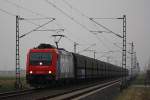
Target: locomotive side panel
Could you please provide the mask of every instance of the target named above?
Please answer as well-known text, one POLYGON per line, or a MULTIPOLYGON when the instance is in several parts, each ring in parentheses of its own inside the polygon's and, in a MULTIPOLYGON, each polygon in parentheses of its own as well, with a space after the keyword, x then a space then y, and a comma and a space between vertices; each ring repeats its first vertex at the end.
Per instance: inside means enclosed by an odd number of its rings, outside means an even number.
POLYGON ((74 78, 74 70, 73 57, 72 53, 66 51, 60 50, 59 51, 59 58, 57 68, 57 78, 60 79, 74 78))

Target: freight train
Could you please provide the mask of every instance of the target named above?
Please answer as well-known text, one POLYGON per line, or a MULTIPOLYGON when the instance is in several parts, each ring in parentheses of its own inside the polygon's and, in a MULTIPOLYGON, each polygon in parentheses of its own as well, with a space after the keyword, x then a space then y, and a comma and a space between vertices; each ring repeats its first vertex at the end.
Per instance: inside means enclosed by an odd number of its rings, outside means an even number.
POLYGON ((65 81, 71 82, 78 81, 82 81, 97 80, 95 79, 102 80, 106 80, 114 78, 119 78, 123 76, 127 76, 128 74, 128 70, 126 69, 122 69, 121 67, 92 58, 78 54, 66 51, 66 50, 59 48, 59 49, 54 47, 53 45, 47 44, 41 44, 37 47, 29 50, 29 51, 27 55, 26 72, 26 77, 27 83, 28 83, 32 86, 42 85, 58 82, 56 83, 60 82, 62 83, 65 81))

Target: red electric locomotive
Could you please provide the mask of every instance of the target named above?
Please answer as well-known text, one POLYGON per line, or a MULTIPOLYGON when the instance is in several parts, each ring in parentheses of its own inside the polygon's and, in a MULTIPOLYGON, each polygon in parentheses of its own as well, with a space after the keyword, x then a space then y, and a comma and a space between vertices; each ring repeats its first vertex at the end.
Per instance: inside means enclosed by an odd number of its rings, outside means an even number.
POLYGON ((56 68, 58 56, 58 52, 56 48, 55 47, 51 45, 42 44, 37 47, 38 48, 30 49, 30 50, 27 56, 27 61, 26 76, 27 82, 32 85, 33 83, 33 85, 39 83, 37 82, 42 83, 42 82, 44 83, 48 81, 46 80, 51 80, 55 79, 56 68))
POLYGON ((63 49, 57 49, 53 46, 48 44, 42 44, 37 47, 32 49, 31 48, 27 56, 27 63, 26 78, 28 83, 33 86, 45 86, 48 82, 48 86, 49 84, 58 82, 58 83, 79 81, 79 82, 83 81, 96 80, 104 80, 120 78, 122 76, 126 76, 128 75, 128 71, 127 69, 123 69, 120 67, 95 59, 78 54, 69 52, 63 49))

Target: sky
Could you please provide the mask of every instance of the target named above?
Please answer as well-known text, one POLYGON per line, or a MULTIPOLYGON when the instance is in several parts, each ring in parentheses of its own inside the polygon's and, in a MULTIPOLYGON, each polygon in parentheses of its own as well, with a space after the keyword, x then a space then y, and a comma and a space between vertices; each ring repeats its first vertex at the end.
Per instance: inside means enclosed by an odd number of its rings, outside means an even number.
MULTIPOLYGON (((16 23, 16 19, 15 15, 19 15, 19 16, 29 20, 20 20, 19 23, 20 31, 20 35, 24 34, 37 27, 34 24, 42 25, 50 20, 47 18, 55 18, 55 20, 50 23, 42 28, 40 28, 41 30, 46 29, 64 29, 64 32, 58 32, 66 36, 65 38, 62 38, 59 44, 59 47, 64 48, 69 51, 73 52, 73 42, 79 43, 77 50, 80 54, 88 56, 93 57, 93 52, 88 51, 84 51, 84 49, 90 47, 89 50, 96 50, 96 58, 100 60, 107 61, 114 64, 121 65, 121 52, 107 53, 110 51, 121 51, 120 48, 116 47, 114 43, 121 47, 122 39, 118 38, 114 34, 106 32, 100 33, 93 33, 89 31, 108 31, 101 27, 100 27, 87 18, 119 18, 126 14, 127 22, 127 42, 130 43, 133 41, 135 46, 135 50, 137 54, 137 58, 140 64, 141 69, 144 69, 145 64, 147 64, 150 56, 150 47, 149 45, 150 41, 149 37, 150 37, 149 31, 150 33, 150 13, 148 12, 150 8, 149 3, 150 5, 150 0, 12 0, 0 0, 0 44, 1 50, 0 55, 0 70, 15 70, 15 45, 16 23), (38 18, 42 18, 39 20, 34 20, 38 18), (51 3, 55 5, 51 5, 51 3)), ((52 35, 58 33, 55 31, 46 31, 38 32, 40 31, 35 31, 30 34, 20 39, 20 56, 21 68, 25 70, 26 64, 26 55, 29 49, 35 47, 41 43, 47 43, 55 45, 52 35)), ((114 19, 93 19, 97 22, 105 26, 114 32, 118 34, 122 35, 122 20, 114 19)), ((127 54, 127 66, 130 66, 130 59, 131 59, 129 54, 127 54)), ((130 45, 127 45, 127 50, 130 51, 130 45)))

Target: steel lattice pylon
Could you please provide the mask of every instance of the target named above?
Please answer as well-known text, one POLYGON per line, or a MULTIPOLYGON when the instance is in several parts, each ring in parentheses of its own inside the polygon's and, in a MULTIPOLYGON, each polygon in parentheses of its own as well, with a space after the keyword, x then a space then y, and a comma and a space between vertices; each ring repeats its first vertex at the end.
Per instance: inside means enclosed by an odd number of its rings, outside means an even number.
POLYGON ((16 80, 15 85, 16 89, 23 87, 22 86, 20 78, 20 61, 19 48, 19 16, 16 16, 16 80))
POLYGON ((134 45, 132 41, 131 46, 131 79, 132 77, 133 73, 133 69, 134 61, 133 63, 134 59, 133 56, 134 58, 134 45))
MULTIPOLYGON (((123 72, 123 68, 127 69, 126 68, 126 15, 123 15, 123 43, 122 56, 122 74, 123 72)), ((122 77, 123 83, 125 86, 126 84, 126 71, 125 74, 124 73, 122 77), (124 78, 124 76, 125 76, 125 77, 124 78)))

